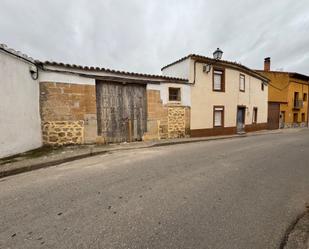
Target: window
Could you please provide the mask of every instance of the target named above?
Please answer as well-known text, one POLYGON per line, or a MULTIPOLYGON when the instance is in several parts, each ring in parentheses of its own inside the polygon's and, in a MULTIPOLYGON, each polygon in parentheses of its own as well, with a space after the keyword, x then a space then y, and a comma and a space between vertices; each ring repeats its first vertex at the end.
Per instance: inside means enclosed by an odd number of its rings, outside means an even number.
POLYGON ((223 127, 224 125, 224 107, 222 106, 214 106, 214 119, 213 126, 216 127, 223 127))
POLYGON ((302 108, 303 101, 299 99, 299 92, 294 92, 294 109, 298 109, 302 108))
POLYGON ((306 118, 305 113, 302 113, 302 122, 306 122, 306 118))
POLYGON ((293 121, 294 123, 298 123, 298 113, 294 113, 293 116, 293 121))
POLYGON ((213 75, 213 91, 219 91, 224 92, 225 90, 225 81, 224 70, 222 69, 218 69, 214 68, 213 75))
POLYGON ((169 88, 169 101, 181 101, 181 92, 180 88, 169 88))
MULTIPOLYGON (((294 100, 296 104, 296 102, 297 101, 299 100, 299 93, 298 92, 294 92, 294 100)), ((295 103, 295 107, 296 105, 295 103)))
POLYGON ((240 91, 245 92, 245 75, 241 74, 240 75, 240 83, 239 87, 240 91))
POLYGON ((307 93, 304 93, 303 96, 303 101, 307 101, 307 93))
POLYGON ((264 83, 261 83, 261 90, 264 91, 264 83))
POLYGON ((257 122, 258 108, 256 107, 254 107, 253 110, 253 118, 252 123, 254 124, 258 123, 257 122))

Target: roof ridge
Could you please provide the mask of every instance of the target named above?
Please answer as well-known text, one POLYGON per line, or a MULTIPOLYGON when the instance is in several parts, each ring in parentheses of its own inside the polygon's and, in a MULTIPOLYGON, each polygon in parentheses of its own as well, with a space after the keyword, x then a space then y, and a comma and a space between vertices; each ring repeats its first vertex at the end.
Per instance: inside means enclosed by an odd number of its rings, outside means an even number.
POLYGON ((2 50, 6 52, 21 58, 28 61, 32 63, 35 63, 35 60, 31 57, 26 54, 25 54, 21 52, 8 47, 6 44, 0 44, 0 50, 2 50))
POLYGON ((288 74, 292 76, 293 78, 293 75, 305 77, 309 78, 309 76, 305 74, 296 72, 286 71, 281 71, 273 70, 267 71, 259 69, 255 69, 255 71, 262 73, 277 73, 288 74))
POLYGON ((64 67, 84 70, 95 71, 100 71, 104 72, 120 74, 132 76, 146 77, 160 79, 173 80, 180 81, 184 81, 184 82, 188 81, 188 79, 173 77, 161 75, 132 72, 122 70, 118 70, 107 68, 95 66, 86 66, 73 64, 60 62, 50 61, 37 61, 37 63, 39 63, 47 65, 64 67))
POLYGON ((219 62, 229 64, 242 68, 260 76, 263 78, 265 78, 264 76, 259 74, 256 70, 250 68, 238 62, 234 62, 226 60, 220 60, 205 56, 196 54, 190 54, 186 56, 181 58, 181 59, 175 61, 161 68, 161 72, 162 71, 167 68, 178 63, 183 61, 189 58, 195 57, 195 58, 203 60, 208 60, 212 62, 219 62))
POLYGON ((85 70, 91 70, 102 71, 112 73, 125 75, 132 76, 146 77, 159 79, 163 79, 172 81, 172 80, 184 82, 188 82, 188 79, 174 77, 170 77, 168 76, 151 74, 141 73, 131 72, 122 70, 118 70, 107 68, 95 66, 84 66, 75 64, 65 63, 61 62, 36 60, 26 54, 8 47, 6 44, 0 44, 0 50, 2 50, 17 57, 21 58, 27 61, 37 65, 38 64, 42 64, 59 66, 71 68, 75 68, 85 70))

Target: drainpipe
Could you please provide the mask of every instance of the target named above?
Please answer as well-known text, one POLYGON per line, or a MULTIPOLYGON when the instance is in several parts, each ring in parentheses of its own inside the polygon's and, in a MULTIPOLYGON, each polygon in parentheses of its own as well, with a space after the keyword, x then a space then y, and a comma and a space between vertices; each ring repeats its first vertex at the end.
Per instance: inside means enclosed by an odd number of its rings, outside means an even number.
POLYGON ((309 84, 307 87, 307 127, 309 127, 309 105, 308 101, 309 97, 309 84))
POLYGON ((195 85, 196 81, 196 64, 199 62, 196 60, 194 60, 194 77, 193 82, 189 82, 189 84, 195 85))

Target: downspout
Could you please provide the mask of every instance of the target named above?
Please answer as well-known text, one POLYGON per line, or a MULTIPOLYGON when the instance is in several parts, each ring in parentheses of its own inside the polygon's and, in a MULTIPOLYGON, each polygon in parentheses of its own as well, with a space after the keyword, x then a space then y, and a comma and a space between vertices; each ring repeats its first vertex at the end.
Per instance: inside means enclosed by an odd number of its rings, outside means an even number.
POLYGON ((308 102, 309 94, 309 82, 308 80, 307 93, 307 127, 309 127, 309 106, 308 102))
POLYGON ((196 59, 194 62, 194 77, 193 82, 189 82, 189 84, 195 85, 196 81, 196 65, 198 62, 196 59))

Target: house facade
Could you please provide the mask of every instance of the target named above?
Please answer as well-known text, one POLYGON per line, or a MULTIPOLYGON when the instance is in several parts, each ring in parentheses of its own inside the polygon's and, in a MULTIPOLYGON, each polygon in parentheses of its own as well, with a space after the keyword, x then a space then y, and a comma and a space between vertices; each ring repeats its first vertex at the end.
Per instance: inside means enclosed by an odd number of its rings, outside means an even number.
POLYGON ((308 106, 309 84, 309 76, 293 72, 271 71, 271 61, 269 57, 264 60, 264 70, 256 70, 261 74, 270 79, 268 100, 269 104, 269 128, 272 129, 299 127, 304 127, 308 126, 308 106))
POLYGON ((189 135, 190 125, 190 111, 191 107, 190 88, 186 79, 171 77, 124 72, 101 68, 87 67, 50 62, 38 62, 40 73, 39 81, 40 87, 40 111, 42 123, 43 144, 50 145, 84 144, 91 143, 114 143, 147 140, 184 137, 189 135), (181 89, 181 95, 169 95, 169 89, 181 89))
POLYGON ((0 111, 3 118, 0 141, 1 145, 0 157, 19 153, 46 145, 58 146, 65 145, 119 143, 146 140, 171 139, 176 138, 234 134, 267 129, 268 97, 268 78, 248 68, 237 63, 195 55, 190 55, 167 66, 162 69, 163 75, 153 75, 127 72, 95 67, 89 67, 45 61, 41 62, 1 45, 0 49, 1 77, 2 94, 0 111))
POLYGON ((237 63, 222 60, 214 59, 198 55, 189 55, 161 69, 164 76, 188 78, 191 85, 191 116, 190 133, 192 137, 233 134, 267 129, 268 102, 268 79, 256 72, 248 68, 237 63))

